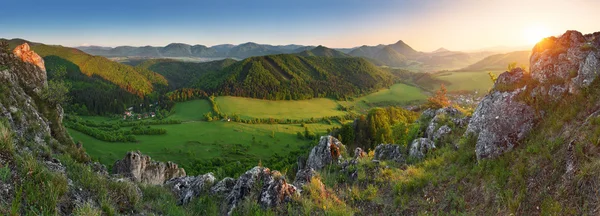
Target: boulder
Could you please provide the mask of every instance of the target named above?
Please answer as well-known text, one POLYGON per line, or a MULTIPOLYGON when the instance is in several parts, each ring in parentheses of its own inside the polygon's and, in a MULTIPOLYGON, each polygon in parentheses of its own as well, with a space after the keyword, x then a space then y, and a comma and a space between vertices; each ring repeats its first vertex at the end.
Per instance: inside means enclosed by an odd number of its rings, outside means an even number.
POLYGON ((374 156, 374 160, 392 160, 399 163, 403 163, 405 161, 405 157, 402 153, 401 147, 399 145, 391 144, 379 144, 375 149, 374 156))
POLYGON ((535 110, 526 104, 515 99, 516 96, 522 89, 512 92, 503 92, 495 91, 485 97, 480 103, 473 114, 465 135, 474 135, 477 137, 476 150, 477 159, 495 157, 505 152, 510 150, 531 131, 536 120, 535 110))
POLYGON ((277 171, 273 171, 270 175, 266 176, 262 190, 259 196, 259 204, 264 208, 270 208, 279 206, 283 204, 291 201, 293 196, 297 195, 298 190, 295 186, 287 183, 285 177, 281 173, 277 171))
POLYGON ((358 147, 354 150, 354 157, 355 159, 360 158, 362 158, 366 156, 367 155, 362 148, 358 147))
POLYGON ((216 195, 224 195, 229 194, 235 185, 236 184, 236 180, 232 178, 228 177, 226 177, 214 185, 210 190, 211 194, 216 195))
POLYGON ((24 62, 30 63, 38 67, 45 72, 45 67, 43 58, 38 55, 38 54, 31 50, 29 44, 27 43, 22 43, 24 44, 18 46, 13 50, 13 54, 24 62))
POLYGON ((168 180, 165 184, 172 191, 177 195, 178 199, 178 205, 184 205, 190 202, 194 198, 200 195, 200 194, 208 192, 211 187, 215 182, 215 178, 211 172, 206 174, 195 177, 186 176, 184 177, 179 177, 168 180))
POLYGON ((134 152, 128 152, 124 159, 116 161, 113 167, 113 174, 120 174, 132 180, 132 181, 155 185, 160 185, 169 179, 186 176, 185 170, 182 168, 178 168, 177 164, 170 162, 164 163, 162 162, 152 161, 150 157, 138 151, 134 152))
POLYGON ((432 137, 434 142, 438 142, 446 138, 452 131, 452 130, 449 126, 445 125, 443 126, 442 126, 434 133, 432 137))
POLYGON ((309 168, 307 169, 303 169, 298 171, 296 174, 293 184, 294 185, 298 188, 300 189, 306 184, 311 182, 312 177, 316 175, 316 171, 313 169, 309 168))
POLYGON ((270 171, 268 168, 264 168, 259 166, 257 166, 247 171, 239 177, 231 191, 225 199, 227 206, 227 214, 230 216, 233 210, 237 205, 239 203, 251 193, 251 190, 255 188, 257 182, 261 181, 265 176, 270 175, 270 171))
MULTIPOLYGON (((425 132, 425 137, 431 139, 431 140, 435 140, 434 136, 437 131, 440 127, 440 124, 447 125, 444 123, 451 122, 455 122, 460 123, 461 118, 464 114, 455 108, 453 107, 444 107, 446 108, 441 108, 435 111, 435 115, 434 116, 429 122, 425 132)), ((431 114, 425 114, 425 115, 429 116, 431 114)))
POLYGON ((322 136, 320 139, 319 144, 312 149, 307 160, 306 168, 311 168, 315 170, 319 170, 328 165, 334 163, 338 163, 341 158, 341 151, 343 144, 339 140, 332 136, 322 136))
POLYGON ((427 138, 419 138, 412 141, 409 152, 409 156, 414 157, 420 159, 424 158, 427 153, 432 150, 436 148, 434 142, 427 138))

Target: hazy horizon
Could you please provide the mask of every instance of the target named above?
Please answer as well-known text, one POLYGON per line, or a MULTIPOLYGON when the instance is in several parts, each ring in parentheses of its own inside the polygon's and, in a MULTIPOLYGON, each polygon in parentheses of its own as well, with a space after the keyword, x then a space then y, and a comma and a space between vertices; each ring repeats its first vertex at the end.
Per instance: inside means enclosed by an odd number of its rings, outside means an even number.
POLYGON ((384 1, 345 0, 286 2, 264 0, 252 2, 224 1, 172 1, 168 3, 161 1, 125 1, 82 2, 70 0, 47 1, 23 1, 9 0, 3 4, 8 8, 24 8, 28 10, 7 10, 0 15, 0 38, 21 38, 37 42, 67 46, 164 46, 171 43, 199 44, 209 46, 224 44, 240 44, 248 42, 277 45, 297 44, 302 45, 321 45, 333 48, 350 48, 365 45, 392 44, 401 39, 416 50, 428 52, 441 48, 463 51, 503 46, 508 47, 522 47, 531 46, 542 37, 562 34, 567 30, 577 30, 583 33, 593 33, 594 23, 600 16, 594 9, 600 7, 600 3, 592 0, 557 1, 551 2, 539 0, 479 1, 466 0, 416 1, 412 0, 384 1))

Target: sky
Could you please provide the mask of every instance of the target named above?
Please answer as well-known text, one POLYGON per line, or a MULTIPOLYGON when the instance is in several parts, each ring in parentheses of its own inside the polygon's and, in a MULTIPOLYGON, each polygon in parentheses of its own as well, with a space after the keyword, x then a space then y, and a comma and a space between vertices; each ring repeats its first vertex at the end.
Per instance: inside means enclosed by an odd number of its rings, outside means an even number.
POLYGON ((509 47, 530 46, 543 37, 562 34, 567 30, 577 30, 583 33, 600 32, 600 0, 594 0, 235 0, 51 0, 0 0, 0 38, 21 38, 32 41, 67 46, 97 45, 102 46, 143 45, 163 46, 173 42, 204 45, 237 44, 248 42, 279 45, 291 44, 320 45, 335 48, 347 48, 365 45, 391 44, 401 40, 420 51, 432 51, 441 47, 452 50, 474 50, 492 47, 505 46, 509 47))

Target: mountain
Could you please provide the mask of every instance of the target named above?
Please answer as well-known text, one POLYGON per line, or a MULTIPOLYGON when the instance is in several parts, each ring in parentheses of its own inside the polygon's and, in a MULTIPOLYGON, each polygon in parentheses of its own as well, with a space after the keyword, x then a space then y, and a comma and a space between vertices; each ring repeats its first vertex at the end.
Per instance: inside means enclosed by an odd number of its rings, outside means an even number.
POLYGON ((321 97, 344 98, 368 93, 392 84, 391 74, 387 71, 381 69, 361 58, 341 58, 307 57, 291 54, 280 54, 247 58, 217 72, 209 73, 199 78, 196 87, 206 91, 225 95, 249 97, 276 100, 292 99, 296 100, 321 97))
POLYGON ((165 77, 169 84, 168 89, 173 90, 191 87, 194 83, 198 82, 198 78, 207 73, 219 71, 235 63, 236 61, 232 59, 227 59, 215 61, 197 63, 189 62, 184 62, 167 59, 150 59, 152 60, 147 60, 137 65, 136 68, 151 70, 165 77))
POLYGON ((385 46, 386 45, 368 46, 364 45, 362 46, 357 48, 353 50, 348 53, 349 55, 359 57, 374 58, 385 46))
POLYGON ((400 39, 397 43, 388 45, 386 46, 394 50, 398 53, 404 56, 411 57, 421 54, 408 45, 401 40, 400 39))
POLYGON ((317 47, 310 50, 303 51, 299 53, 298 54, 298 55, 307 57, 311 56, 328 57, 340 58, 341 57, 350 57, 349 55, 336 50, 332 49, 322 46, 317 46, 317 47))
POLYGON ((531 51, 517 51, 508 53, 492 55, 485 58, 460 70, 467 71, 481 71, 492 70, 496 71, 501 70, 505 70, 508 64, 516 62, 518 65, 522 65, 529 66, 529 58, 531 54, 531 51))
POLYGON ((444 53, 451 52, 451 51, 442 47, 432 52, 433 53, 444 53))
POLYGON ((386 46, 378 52, 373 58, 384 64, 385 66, 396 67, 400 67, 405 66, 407 61, 407 57, 401 54, 391 47, 390 46, 386 46))

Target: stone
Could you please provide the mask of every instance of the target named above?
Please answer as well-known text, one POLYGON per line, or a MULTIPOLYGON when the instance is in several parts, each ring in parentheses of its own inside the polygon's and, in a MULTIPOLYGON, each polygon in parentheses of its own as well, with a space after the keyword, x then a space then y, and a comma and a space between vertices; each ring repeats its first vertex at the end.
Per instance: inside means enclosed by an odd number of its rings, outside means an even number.
POLYGON ((480 102, 471 118, 465 134, 467 136, 473 135, 477 137, 476 150, 477 159, 495 157, 515 147, 532 129, 536 120, 535 110, 526 104, 515 99, 516 95, 524 89, 520 89, 513 92, 503 92, 495 91, 488 95, 480 102))
POLYGON ((443 140, 451 134, 452 130, 449 126, 445 125, 443 126, 442 126, 434 133, 432 137, 434 142, 440 143, 439 142, 439 141, 443 140))
POLYGON ((427 138, 419 138, 412 141, 409 152, 409 156, 414 157, 419 159, 423 159, 428 152, 436 148, 434 142, 427 138))
POLYGON ((213 185, 216 179, 212 173, 206 173, 208 174, 201 175, 194 177, 187 176, 183 177, 179 177, 168 180, 165 184, 172 191, 177 195, 178 199, 178 205, 183 205, 187 204, 194 198, 200 195, 209 191, 213 185))
POLYGON ((38 54, 31 50, 29 44, 27 43, 23 43, 15 48, 13 51, 13 54, 24 62, 30 63, 37 66, 38 67, 45 72, 45 67, 43 58, 38 55, 38 54))
POLYGON ((313 169, 309 168, 307 169, 299 170, 296 174, 294 181, 293 180, 293 185, 300 189, 306 184, 310 183, 311 180, 313 176, 317 175, 316 171, 313 169))
POLYGON ((236 180, 232 178, 228 177, 226 177, 214 185, 210 190, 211 194, 216 195, 224 195, 229 194, 235 185, 236 184, 236 180))
POLYGON ((315 170, 319 170, 328 165, 334 163, 338 163, 341 158, 340 149, 342 149, 343 144, 339 140, 332 136, 322 136, 320 139, 319 144, 312 149, 307 160, 306 168, 311 168, 315 170))
POLYGON ((185 170, 183 168, 179 168, 177 164, 170 162, 164 163, 151 160, 150 156, 144 155, 138 151, 133 152, 128 152, 124 159, 116 161, 113 167, 113 174, 120 174, 132 180, 132 181, 155 185, 160 185, 169 179, 186 176, 185 170))
POLYGON ((257 185, 256 183, 262 180, 265 175, 270 175, 270 171, 268 168, 264 168, 259 166, 257 166, 247 171, 239 177, 235 184, 230 193, 226 196, 225 201, 227 205, 227 214, 230 216, 234 209, 246 196, 250 195, 251 190, 257 185))
POLYGON ((287 183, 285 177, 281 173, 277 171, 273 171, 270 175, 266 177, 262 190, 259 196, 259 204, 264 208, 271 208, 280 206, 291 201, 293 196, 298 195, 298 191, 295 186, 287 183))
POLYGON ((401 147, 399 145, 391 144, 379 144, 375 149, 374 156, 374 160, 380 161, 381 160, 392 160, 399 163, 403 163, 405 161, 405 157, 402 153, 401 147))
POLYGON ((362 148, 358 147, 354 150, 354 157, 355 159, 360 158, 362 158, 366 156, 367 155, 362 148))

